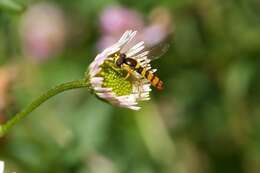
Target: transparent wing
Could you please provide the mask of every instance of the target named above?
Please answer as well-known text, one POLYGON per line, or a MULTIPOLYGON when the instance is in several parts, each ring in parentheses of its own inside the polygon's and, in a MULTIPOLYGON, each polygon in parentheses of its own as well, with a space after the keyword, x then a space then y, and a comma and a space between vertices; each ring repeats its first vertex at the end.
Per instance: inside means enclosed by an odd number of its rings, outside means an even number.
POLYGON ((135 71, 134 70, 131 74, 131 79, 133 82, 139 84, 137 85, 141 84, 139 85, 144 84, 149 84, 150 82, 145 78, 141 75, 135 71))
POLYGON ((165 43, 161 43, 152 47, 149 47, 145 50, 149 51, 149 53, 147 57, 149 59, 152 61, 160 58, 169 50, 170 44, 166 42, 165 43))
POLYGON ((131 78, 133 82, 134 87, 133 89, 133 93, 138 94, 139 98, 139 100, 149 100, 149 91, 148 94, 148 98, 146 94, 147 94, 147 86, 150 87, 150 85, 149 81, 141 76, 140 74, 132 72, 134 73, 131 76, 131 78))
POLYGON ((170 43, 166 41, 165 41, 154 46, 145 46, 143 41, 140 42, 136 44, 130 49, 126 52, 127 57, 132 58, 140 62, 144 60, 148 61, 150 61, 145 63, 149 63, 149 62, 157 59, 161 57, 167 52, 170 46, 170 43))
MULTIPOLYGON (((152 69, 151 64, 150 63, 150 62, 159 58, 167 52, 170 46, 170 44, 165 42, 163 43, 161 43, 153 47, 149 47, 145 49, 140 53, 136 55, 130 53, 129 56, 134 59, 140 63, 141 67, 146 68, 147 71, 148 69, 149 71, 151 68, 153 73, 156 72, 156 69, 152 69)), ((135 47, 141 47, 138 45, 141 45, 142 49, 144 48, 143 43, 144 42, 141 42, 137 44, 132 48, 135 49, 137 48, 135 47)), ((134 51, 129 51, 132 52, 134 51)))
MULTIPOLYGON (((132 81, 138 81, 146 79, 141 75, 135 71, 132 71, 131 73, 131 77, 132 81)), ((148 82, 149 82, 149 81, 148 80, 148 82)))

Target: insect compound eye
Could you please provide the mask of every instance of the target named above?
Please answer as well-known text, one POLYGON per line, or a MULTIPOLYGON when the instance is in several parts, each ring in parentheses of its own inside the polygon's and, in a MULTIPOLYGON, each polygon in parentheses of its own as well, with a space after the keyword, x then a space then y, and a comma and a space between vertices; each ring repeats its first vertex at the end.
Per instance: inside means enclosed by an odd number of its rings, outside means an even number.
POLYGON ((117 59, 116 64, 119 68, 124 62, 124 58, 121 57, 121 56, 117 59))
POLYGON ((122 53, 121 55, 120 53, 120 58, 125 59, 126 58, 126 54, 122 53))

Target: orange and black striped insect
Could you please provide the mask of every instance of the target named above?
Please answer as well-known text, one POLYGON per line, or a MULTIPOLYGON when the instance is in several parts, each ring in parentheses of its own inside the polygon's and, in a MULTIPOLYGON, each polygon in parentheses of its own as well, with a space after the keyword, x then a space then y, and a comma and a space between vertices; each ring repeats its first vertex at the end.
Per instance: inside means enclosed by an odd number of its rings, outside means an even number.
POLYGON ((152 69, 147 69, 149 68, 144 67, 135 59, 127 57, 128 56, 124 53, 116 53, 114 56, 116 66, 121 67, 124 69, 126 69, 128 72, 126 78, 134 71, 141 75, 143 77, 147 79, 151 84, 151 85, 155 87, 156 89, 161 90, 164 88, 163 82, 157 76, 152 69))

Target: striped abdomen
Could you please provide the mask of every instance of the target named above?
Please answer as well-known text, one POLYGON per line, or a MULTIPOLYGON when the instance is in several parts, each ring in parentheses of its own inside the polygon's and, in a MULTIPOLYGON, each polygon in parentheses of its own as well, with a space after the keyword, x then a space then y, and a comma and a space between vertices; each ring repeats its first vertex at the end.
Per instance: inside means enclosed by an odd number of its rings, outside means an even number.
POLYGON ((125 60, 124 58, 124 63, 130 66, 130 68, 134 70, 149 81, 150 81, 151 85, 158 89, 158 90, 162 90, 163 88, 163 82, 150 70, 148 70, 140 65, 135 59, 130 58, 126 58, 125 60))
POLYGON ((163 82, 150 70, 145 69, 147 68, 141 67, 141 66, 137 64, 135 68, 135 69, 138 73, 144 77, 149 81, 150 81, 151 85, 158 89, 158 90, 162 90, 164 86, 163 87, 163 82))

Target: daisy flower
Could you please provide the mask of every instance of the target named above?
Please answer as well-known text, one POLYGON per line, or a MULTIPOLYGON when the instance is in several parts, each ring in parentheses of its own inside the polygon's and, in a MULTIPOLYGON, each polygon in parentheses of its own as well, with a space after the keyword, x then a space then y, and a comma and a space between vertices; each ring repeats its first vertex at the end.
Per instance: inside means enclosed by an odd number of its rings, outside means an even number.
POLYGON ((151 68, 149 59, 147 59, 148 51, 144 51, 145 46, 143 40, 132 47, 129 48, 129 43, 136 35, 137 31, 127 30, 122 36, 115 44, 105 49, 104 51, 97 55, 93 62, 90 65, 88 71, 86 75, 90 82, 93 93, 99 98, 117 106, 127 108, 134 110, 140 110, 139 101, 150 100, 149 93, 151 90, 149 81, 141 76, 135 72, 131 73, 130 77, 126 78, 128 71, 125 70, 115 65, 114 58, 115 54, 120 53, 124 53, 128 57, 130 57, 136 60, 143 66, 149 69, 151 68))

